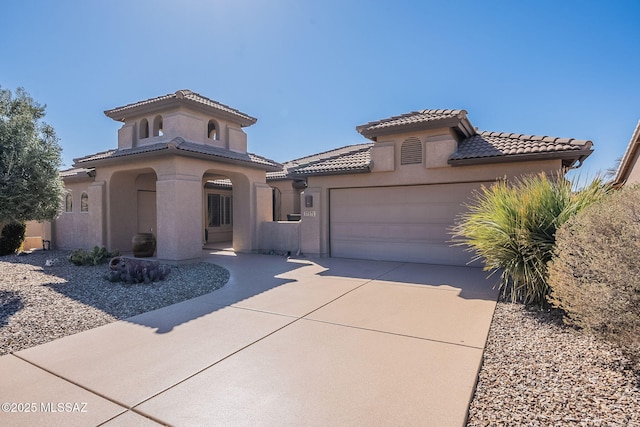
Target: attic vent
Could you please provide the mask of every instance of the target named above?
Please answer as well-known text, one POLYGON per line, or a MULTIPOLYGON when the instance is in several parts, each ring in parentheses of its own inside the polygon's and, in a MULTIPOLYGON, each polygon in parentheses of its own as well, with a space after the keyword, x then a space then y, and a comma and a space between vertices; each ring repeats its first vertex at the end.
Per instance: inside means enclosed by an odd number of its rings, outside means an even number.
POLYGON ((401 165, 412 164, 418 164, 422 163, 422 145, 421 140, 415 137, 407 138, 402 144, 401 149, 401 165))

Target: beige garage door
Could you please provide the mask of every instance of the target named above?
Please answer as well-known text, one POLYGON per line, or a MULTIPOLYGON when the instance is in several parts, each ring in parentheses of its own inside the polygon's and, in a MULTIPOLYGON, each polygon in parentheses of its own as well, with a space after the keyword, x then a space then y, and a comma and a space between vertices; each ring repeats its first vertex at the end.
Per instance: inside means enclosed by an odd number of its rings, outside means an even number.
POLYGON ((450 229, 454 224, 457 214, 465 209, 463 204, 468 202, 475 190, 492 183, 469 183, 347 189, 330 189, 330 234, 331 256, 336 257, 428 263, 450 265, 466 265, 472 256, 461 247, 452 246, 450 229))

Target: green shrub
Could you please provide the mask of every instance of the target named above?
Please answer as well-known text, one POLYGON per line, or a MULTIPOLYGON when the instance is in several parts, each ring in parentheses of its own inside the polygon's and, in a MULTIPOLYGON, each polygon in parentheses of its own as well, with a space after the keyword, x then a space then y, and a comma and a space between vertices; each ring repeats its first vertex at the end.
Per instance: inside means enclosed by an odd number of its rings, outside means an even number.
POLYGON ((13 222, 5 225, 2 229, 0 235, 0 256, 16 253, 24 241, 25 237, 26 226, 25 223, 17 222, 13 222))
POLYGON ((104 247, 95 246, 91 251, 80 249, 74 250, 68 257, 69 261, 76 265, 96 265, 108 262, 110 259, 119 255, 117 250, 110 252, 104 247))
POLYGON ((171 271, 171 268, 156 261, 116 257, 110 263, 106 279, 112 282, 124 282, 128 284, 134 284, 143 283, 147 284, 165 279, 171 271))
POLYGON ((555 256, 549 267, 549 284, 552 290, 549 300, 551 304, 564 310, 566 323, 576 325, 619 345, 640 368, 640 185, 630 188, 626 188, 607 197, 603 202, 593 205, 570 220, 558 230, 555 256))
POLYGON ((547 264, 551 259, 555 243, 555 231, 572 215, 602 197, 610 190, 598 178, 580 192, 574 192, 572 184, 562 177, 549 177, 544 174, 537 174, 517 180, 512 184, 502 180, 489 188, 484 187, 476 196, 476 200, 458 219, 458 224, 454 229, 454 242, 468 246, 470 251, 475 251, 475 259, 483 260, 485 270, 500 272, 500 288, 504 297, 508 297, 513 301, 544 304, 549 290, 547 283, 547 264))

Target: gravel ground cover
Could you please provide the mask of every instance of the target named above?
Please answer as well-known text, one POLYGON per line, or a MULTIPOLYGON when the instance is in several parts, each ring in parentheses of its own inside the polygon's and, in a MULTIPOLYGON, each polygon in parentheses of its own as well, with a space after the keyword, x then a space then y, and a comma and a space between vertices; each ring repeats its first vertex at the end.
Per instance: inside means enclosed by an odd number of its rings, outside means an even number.
POLYGON ((614 347, 588 336, 573 328, 564 326, 558 312, 525 307, 524 305, 499 302, 494 315, 475 395, 469 410, 468 426, 640 426, 640 397, 639 378, 629 367, 629 361, 614 347))
MULTIPOLYGON (((526 307, 522 305, 499 302, 494 315, 475 395, 469 410, 468 426, 640 426, 640 379, 630 370, 628 361, 614 348, 563 324, 557 312, 526 307)), ((108 282, 104 277, 107 266, 77 267, 67 261, 68 251, 37 251, 29 255, 0 257, 0 355, 20 350, 201 295, 223 286, 230 276, 226 269, 212 264, 200 263, 173 268, 167 280, 150 285, 129 285, 108 282)))
POLYGON ((112 283, 103 278, 108 268, 106 264, 95 266, 76 266, 66 260, 70 251, 36 251, 30 254, 19 256, 12 255, 0 257, 0 355, 21 350, 59 338, 133 316, 208 293, 223 286, 228 281, 229 272, 222 267, 206 263, 197 263, 173 268, 166 280, 147 285, 141 284, 128 285, 121 283, 112 283))

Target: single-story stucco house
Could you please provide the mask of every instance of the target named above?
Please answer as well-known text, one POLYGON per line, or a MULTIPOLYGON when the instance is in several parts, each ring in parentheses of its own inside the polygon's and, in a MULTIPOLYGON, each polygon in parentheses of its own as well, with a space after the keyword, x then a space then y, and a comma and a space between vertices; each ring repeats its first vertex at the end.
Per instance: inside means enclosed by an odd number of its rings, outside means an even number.
POLYGON ((613 182, 613 186, 620 187, 629 184, 636 184, 640 183, 640 162, 638 162, 640 155, 640 119, 637 124, 623 156, 618 166, 613 182))
POLYGON ((104 111, 109 118, 121 122, 117 148, 75 159, 74 168, 61 172, 67 191, 63 212, 47 232, 54 248, 103 247, 128 251, 134 234, 151 231, 157 238, 157 259, 176 262, 198 258, 204 245, 227 241, 237 252, 288 251, 314 257, 341 257, 464 265, 472 255, 450 243, 450 230, 458 214, 464 210, 474 191, 500 180, 538 173, 557 174, 578 166, 592 153, 592 141, 476 130, 463 110, 422 110, 367 123, 355 128, 366 140, 361 143, 281 163, 247 152, 247 136, 242 129, 255 123, 256 118, 186 89, 170 94, 104 111))

